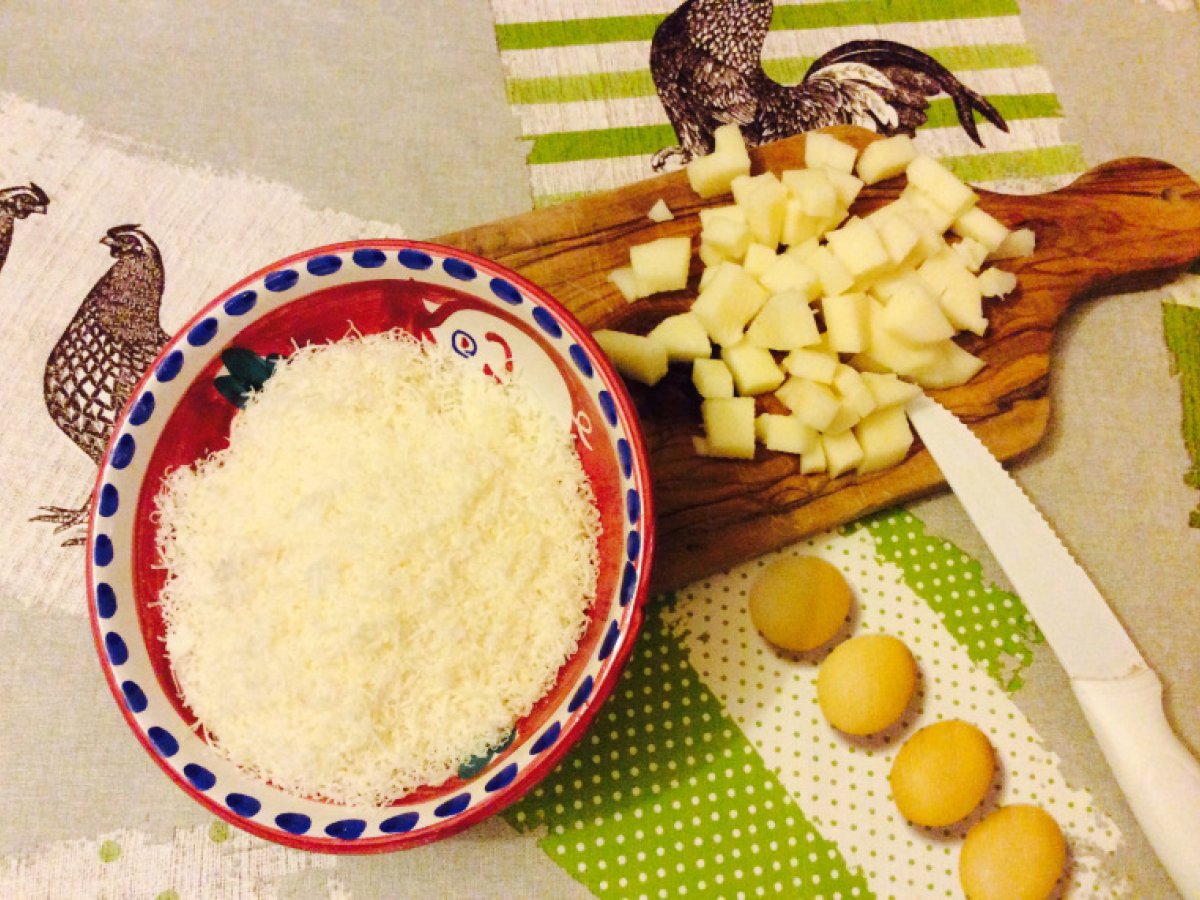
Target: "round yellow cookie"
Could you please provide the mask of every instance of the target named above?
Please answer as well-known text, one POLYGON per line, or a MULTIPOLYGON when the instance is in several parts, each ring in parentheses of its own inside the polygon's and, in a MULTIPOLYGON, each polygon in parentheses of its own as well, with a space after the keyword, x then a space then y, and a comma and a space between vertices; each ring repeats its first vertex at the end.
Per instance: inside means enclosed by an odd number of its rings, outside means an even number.
POLYGON ((752 622, 766 640, 784 649, 796 651, 811 650, 831 640, 841 628, 849 612, 851 597, 849 585, 836 567, 816 556, 781 558, 765 568, 754 581, 749 590, 749 610, 752 622))
POLYGON ((914 733, 903 745, 894 760, 889 777, 893 798, 901 814, 913 824, 930 827, 945 826, 961 820, 971 813, 986 796, 995 773, 995 755, 989 740, 977 727, 961 720, 949 720, 931 724, 914 733))
POLYGON ((1059 826, 1052 817, 1039 808, 1027 805, 1012 805, 998 809, 970 829, 960 851, 960 880, 968 900, 1045 900, 1054 890, 1066 862, 1066 844, 1059 826))
POLYGON ((821 665, 817 680, 817 697, 821 710, 832 725, 845 733, 861 736, 882 731, 899 720, 910 702, 915 689, 917 673, 916 663, 906 645, 896 637, 880 634, 868 634, 849 639, 834 649, 821 665))

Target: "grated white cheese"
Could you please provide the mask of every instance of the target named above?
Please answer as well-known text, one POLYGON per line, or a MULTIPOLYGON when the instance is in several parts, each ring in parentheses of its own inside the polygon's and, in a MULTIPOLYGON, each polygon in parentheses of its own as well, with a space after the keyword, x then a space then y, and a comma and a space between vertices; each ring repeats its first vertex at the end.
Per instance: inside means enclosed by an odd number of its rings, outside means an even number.
POLYGON ((230 760, 287 790, 343 803, 385 804, 417 787, 442 782, 472 756, 494 746, 552 685, 559 668, 577 646, 596 587, 599 514, 572 440, 519 380, 500 385, 441 350, 396 332, 301 349, 284 362, 232 423, 228 448, 168 476, 159 497, 159 548, 169 576, 162 597, 168 655, 181 693, 213 742, 230 760))

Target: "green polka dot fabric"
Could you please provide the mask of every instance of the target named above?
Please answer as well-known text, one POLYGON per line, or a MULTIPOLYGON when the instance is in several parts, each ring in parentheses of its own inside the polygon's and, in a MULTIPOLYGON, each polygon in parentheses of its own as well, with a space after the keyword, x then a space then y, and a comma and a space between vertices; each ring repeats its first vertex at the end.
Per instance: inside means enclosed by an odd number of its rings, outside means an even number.
MULTIPOLYGON (((839 849, 849 866, 864 873, 868 887, 879 897, 960 897, 957 869, 958 845, 967 828, 997 805, 1024 801, 1042 806, 1060 823, 1073 849, 1072 888, 1080 896, 1098 896, 1104 882, 1099 868, 1121 837, 1109 818, 1095 808, 1087 792, 1067 786, 1056 756, 1045 748, 1035 730, 985 664, 973 658, 967 643, 954 636, 949 619, 907 583, 912 575, 882 552, 871 527, 818 536, 684 590, 665 618, 701 677, 811 823, 839 849), (762 568, 784 555, 817 555, 841 569, 855 596, 848 634, 887 633, 903 640, 917 660, 920 674, 916 696, 900 723, 871 738, 850 738, 827 725, 816 701, 816 676, 829 647, 808 653, 785 653, 769 645, 753 628, 746 610, 748 588, 762 568), (918 829, 906 823, 891 800, 887 777, 899 745, 918 728, 943 719, 963 719, 981 728, 997 751, 999 774, 986 801, 972 817, 950 829, 918 829)), ((900 539, 887 545, 916 560, 928 542, 917 519, 899 512, 891 526, 903 525, 900 539)), ((999 597, 1001 592, 975 581, 979 597, 999 597)), ((972 563, 958 558, 964 570, 972 563)))
POLYGON ((967 828, 999 803, 1026 802, 1041 805, 1059 821, 1072 847, 1071 892, 1077 896, 1102 896, 1107 883, 1101 865, 1122 836, 1086 793, 1067 784, 1053 755, 1008 695, 1036 637, 1017 599, 984 582, 978 564, 944 541, 927 536, 919 520, 901 511, 866 519, 864 526, 821 535, 655 601, 633 657, 588 735, 544 782, 506 815, 516 828, 535 831, 549 856, 598 897, 958 897, 957 849, 967 828), (784 653, 767 644, 750 624, 746 593, 759 571, 784 555, 820 555, 843 571, 855 595, 851 618, 843 635, 883 632, 905 640, 921 669, 917 694, 900 724, 873 738, 848 738, 827 725, 816 702, 815 677, 828 648, 808 653, 784 653), (897 813, 886 780, 897 749, 912 732, 933 721, 961 718, 981 728, 997 750, 999 774, 985 803, 970 819, 950 829, 915 829, 897 813))
POLYGON ((866 518, 860 524, 867 528, 876 544, 877 555, 901 569, 905 583, 934 610, 952 636, 967 652, 969 656, 1012 692, 1021 686, 1020 672, 1032 662, 1032 645, 1044 641, 1028 612, 1015 594, 999 590, 984 581, 980 564, 947 540, 926 535, 923 524, 912 515, 897 509, 866 518))
POLYGON ((601 897, 760 896, 871 897, 861 874, 850 872, 836 847, 820 835, 701 680, 673 630, 665 623, 662 604, 651 608, 640 642, 616 689, 587 736, 557 769, 505 816, 517 829, 545 828, 542 847, 571 874, 601 897))

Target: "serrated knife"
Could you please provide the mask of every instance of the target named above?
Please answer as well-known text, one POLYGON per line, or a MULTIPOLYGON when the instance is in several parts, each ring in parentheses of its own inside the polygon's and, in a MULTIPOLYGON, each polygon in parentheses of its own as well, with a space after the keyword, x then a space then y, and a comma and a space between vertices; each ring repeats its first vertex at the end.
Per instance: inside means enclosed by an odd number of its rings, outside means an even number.
POLYGON ((908 418, 1065 669, 1082 710, 1138 822, 1175 885, 1187 900, 1200 900, 1200 765, 1170 728, 1162 706, 1162 686, 1100 593, 1025 493, 966 425, 934 400, 923 395, 908 403, 908 418))

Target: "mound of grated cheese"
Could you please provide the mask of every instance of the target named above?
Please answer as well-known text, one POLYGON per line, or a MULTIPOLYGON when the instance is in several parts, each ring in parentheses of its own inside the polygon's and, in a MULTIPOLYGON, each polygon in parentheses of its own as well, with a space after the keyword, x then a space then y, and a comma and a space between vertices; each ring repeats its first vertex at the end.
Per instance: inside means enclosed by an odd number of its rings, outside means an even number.
POLYGON ((576 648, 596 589, 599 514, 571 437, 518 379, 502 386, 443 350, 396 332, 297 350, 234 419, 227 448, 168 476, 158 497, 159 549, 168 577, 160 600, 166 627, 166 648, 178 687, 213 744, 233 762, 291 792, 340 802, 383 805, 421 785, 441 783, 465 761, 499 743, 552 684, 561 665, 576 648))

